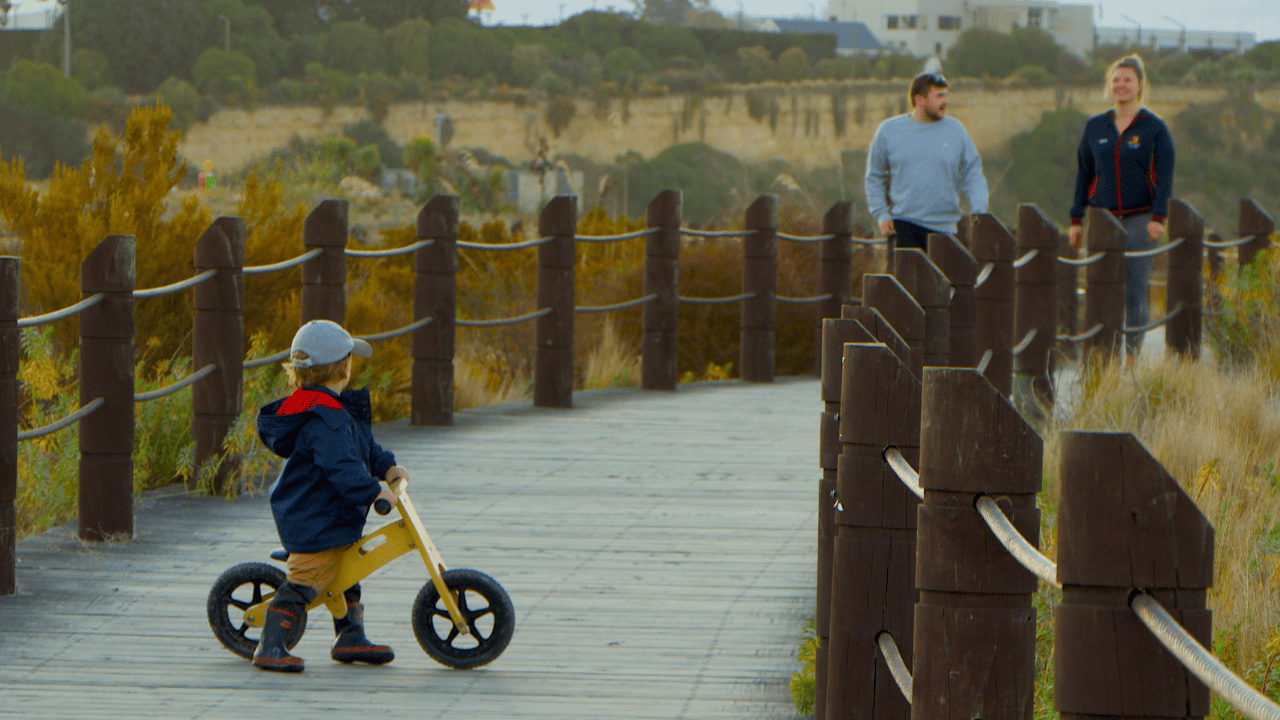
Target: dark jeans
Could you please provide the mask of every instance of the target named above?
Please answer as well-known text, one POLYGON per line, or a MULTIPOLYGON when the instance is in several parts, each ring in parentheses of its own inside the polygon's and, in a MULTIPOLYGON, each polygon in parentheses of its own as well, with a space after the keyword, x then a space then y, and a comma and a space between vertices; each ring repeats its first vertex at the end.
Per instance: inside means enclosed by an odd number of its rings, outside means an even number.
POLYGON ((893 223, 896 236, 895 248, 917 248, 927 252, 927 243, 928 235, 936 231, 905 220, 893 219, 893 223))
MULTIPOLYGON (((1149 257, 1141 258, 1127 257, 1125 264, 1125 294, 1126 304, 1125 327, 1140 327, 1149 322, 1149 288, 1153 258, 1149 257)), ((1150 213, 1119 218, 1127 234, 1127 251, 1151 250, 1154 246, 1150 240, 1147 230, 1147 226, 1151 219, 1150 213)), ((1145 333, 1125 333, 1126 354, 1137 357, 1141 348, 1145 333)))

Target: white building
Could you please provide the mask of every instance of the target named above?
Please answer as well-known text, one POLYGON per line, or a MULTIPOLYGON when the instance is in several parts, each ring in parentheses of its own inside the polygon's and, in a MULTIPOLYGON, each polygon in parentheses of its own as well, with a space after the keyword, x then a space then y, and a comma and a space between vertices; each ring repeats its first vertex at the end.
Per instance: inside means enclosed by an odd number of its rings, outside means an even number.
POLYGON ((1017 27, 1035 26, 1045 30, 1061 45, 1082 56, 1094 47, 1093 7, 1089 5, 1068 5, 1049 0, 989 0, 974 2, 967 0, 828 0, 827 16, 838 20, 864 23, 882 45, 921 57, 944 56, 963 30, 973 27, 986 27, 1005 32, 1017 27))
POLYGON ((1231 52, 1239 54, 1252 49, 1257 43, 1255 33, 1220 32, 1174 29, 1131 27, 1126 28, 1106 27, 1099 27, 1095 29, 1098 45, 1138 45, 1160 50, 1201 50, 1231 52))

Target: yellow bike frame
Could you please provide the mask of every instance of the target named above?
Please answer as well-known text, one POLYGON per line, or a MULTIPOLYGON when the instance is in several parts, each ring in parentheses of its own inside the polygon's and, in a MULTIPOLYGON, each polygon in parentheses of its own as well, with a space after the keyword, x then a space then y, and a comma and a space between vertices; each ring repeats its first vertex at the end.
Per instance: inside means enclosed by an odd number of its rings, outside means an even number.
MULTIPOLYGON (((389 483, 390 491, 396 495, 400 519, 367 534, 345 551, 335 578, 328 588, 308 605, 308 611, 325 604, 335 618, 344 617, 348 609, 343 592, 389 562, 417 549, 439 594, 443 601, 458 632, 464 635, 470 634, 470 629, 460 610, 456 596, 445 584, 443 574, 447 569, 441 556, 424 527, 407 493, 407 480, 398 478, 389 483)), ((267 607, 275 593, 271 593, 245 611, 245 623, 251 627, 262 628, 267 607)))

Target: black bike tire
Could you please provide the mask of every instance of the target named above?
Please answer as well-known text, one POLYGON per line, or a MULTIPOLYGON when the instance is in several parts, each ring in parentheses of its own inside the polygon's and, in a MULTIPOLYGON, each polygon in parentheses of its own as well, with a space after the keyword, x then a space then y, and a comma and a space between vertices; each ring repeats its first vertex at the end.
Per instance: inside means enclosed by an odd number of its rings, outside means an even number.
MULTIPOLYGON (((222 573, 212 586, 207 601, 208 620, 214 635, 222 645, 235 654, 246 659, 251 659, 259 642, 245 634, 250 630, 261 631, 243 624, 238 627, 234 626, 228 611, 229 606, 240 607, 231 601, 233 591, 249 584, 259 585, 255 596, 264 599, 270 594, 262 590, 262 586, 269 587, 273 594, 286 580, 286 574, 277 567, 263 563, 254 562, 235 565, 222 573)), ((302 638, 306 625, 306 616, 304 612, 286 639, 286 646, 291 650, 302 638)))
POLYGON ((481 595, 489 605, 477 618, 492 612, 494 623, 491 632, 474 648, 454 648, 436 632, 432 619, 436 615, 448 616, 446 611, 439 607, 440 596, 433 582, 427 581, 415 600, 411 617, 414 634, 423 650, 433 659, 450 668, 462 670, 473 669, 492 662, 506 649, 514 633, 515 611, 508 594, 493 578, 482 572, 470 569, 452 569, 444 572, 443 576, 446 586, 456 593, 461 589, 481 595))

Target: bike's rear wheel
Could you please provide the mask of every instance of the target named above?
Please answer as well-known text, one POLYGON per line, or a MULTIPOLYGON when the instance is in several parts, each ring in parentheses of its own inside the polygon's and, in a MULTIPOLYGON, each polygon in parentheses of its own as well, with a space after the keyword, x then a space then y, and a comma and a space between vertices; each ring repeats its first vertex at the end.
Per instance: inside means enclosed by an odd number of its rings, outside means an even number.
POLYGON ((452 569, 444 572, 443 577, 446 586, 457 596, 459 607, 470 631, 466 636, 457 630, 445 605, 433 582, 427 582, 418 595, 413 607, 412 622, 415 635, 423 650, 437 662, 455 669, 473 669, 493 661, 505 650, 513 635, 515 614, 510 598, 505 591, 493 578, 479 571, 468 569, 452 569))
MULTIPOLYGON (((261 636, 261 628, 254 628, 245 623, 244 614, 248 608, 270 599, 286 581, 286 575, 277 567, 263 563, 244 563, 232 567, 222 573, 211 588, 207 602, 207 611, 209 623, 214 635, 230 651, 246 659, 252 659, 261 636)), ((304 612, 286 638, 286 646, 291 650, 300 640, 306 628, 306 615, 304 612)))

